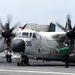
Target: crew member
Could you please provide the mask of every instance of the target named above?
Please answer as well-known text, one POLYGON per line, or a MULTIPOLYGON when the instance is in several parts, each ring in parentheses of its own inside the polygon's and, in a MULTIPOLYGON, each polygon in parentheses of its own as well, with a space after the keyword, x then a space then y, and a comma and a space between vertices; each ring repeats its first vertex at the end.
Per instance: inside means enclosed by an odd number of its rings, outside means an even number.
POLYGON ((12 59, 11 58, 11 52, 9 48, 7 48, 6 51, 6 59, 8 63, 11 63, 12 59))
POLYGON ((61 51, 63 51, 65 58, 65 65, 66 63, 65 67, 68 68, 68 64, 69 56, 69 48, 68 44, 65 44, 65 46, 61 48, 57 48, 61 51))

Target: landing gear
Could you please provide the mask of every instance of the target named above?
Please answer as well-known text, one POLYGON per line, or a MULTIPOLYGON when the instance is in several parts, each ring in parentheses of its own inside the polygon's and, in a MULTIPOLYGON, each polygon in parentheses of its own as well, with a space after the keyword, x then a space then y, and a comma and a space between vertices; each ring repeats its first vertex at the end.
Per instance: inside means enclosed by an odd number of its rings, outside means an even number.
POLYGON ((28 61, 29 63, 29 61, 27 56, 23 54, 22 54, 20 58, 19 60, 18 58, 17 65, 18 66, 22 66, 29 65, 28 61))
POLYGON ((17 62, 17 66, 20 66, 20 64, 21 63, 17 62))

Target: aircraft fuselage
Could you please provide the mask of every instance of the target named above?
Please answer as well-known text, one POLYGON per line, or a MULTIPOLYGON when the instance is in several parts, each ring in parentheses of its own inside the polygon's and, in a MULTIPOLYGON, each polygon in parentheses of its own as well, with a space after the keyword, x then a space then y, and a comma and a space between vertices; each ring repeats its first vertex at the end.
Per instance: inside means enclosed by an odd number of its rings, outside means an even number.
MULTIPOLYGON (((61 37, 65 37, 65 32, 31 32, 31 31, 26 31, 25 30, 21 32, 21 31, 20 32, 17 32, 21 34, 21 36, 20 35, 15 37, 12 43, 12 46, 13 48, 12 48, 14 52, 19 52, 20 53, 20 52, 23 52, 24 54, 30 58, 31 57, 31 58, 35 58, 35 59, 44 59, 44 60, 60 60, 63 61, 64 58, 64 55, 63 52, 57 52, 56 49, 57 46, 62 47, 64 42, 66 39, 64 39, 64 41, 61 41, 62 40, 61 37), (25 44, 22 43, 22 45, 18 45, 18 46, 15 45, 19 44, 18 40, 20 41, 20 40, 24 41, 25 44), (22 35, 21 33, 25 32, 24 34, 27 35, 27 32, 29 33, 28 36, 24 36, 24 35, 22 35), (17 43, 16 43, 16 40, 17 40, 17 43), (22 46, 20 47, 20 46, 22 46), (23 49, 21 50, 21 49, 23 49), (24 45, 24 46, 23 45, 24 45), (15 46, 15 47, 14 46, 15 46)), ((74 59, 75 55, 73 57, 70 57, 71 60, 73 59, 75 61, 75 59, 74 59)), ((21 44, 21 43, 20 43, 21 44)))

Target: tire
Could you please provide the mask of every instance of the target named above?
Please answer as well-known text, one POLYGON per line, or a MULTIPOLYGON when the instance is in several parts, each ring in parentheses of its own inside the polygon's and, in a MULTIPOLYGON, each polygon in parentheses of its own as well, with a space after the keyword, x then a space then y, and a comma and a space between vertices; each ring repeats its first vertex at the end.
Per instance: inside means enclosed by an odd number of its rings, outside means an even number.
POLYGON ((25 66, 26 65, 24 61, 22 61, 21 64, 21 66, 25 66))
POLYGON ((24 63, 27 65, 29 65, 29 61, 27 56, 25 56, 24 63))
POLYGON ((20 64, 21 63, 17 62, 17 66, 20 66, 20 64))

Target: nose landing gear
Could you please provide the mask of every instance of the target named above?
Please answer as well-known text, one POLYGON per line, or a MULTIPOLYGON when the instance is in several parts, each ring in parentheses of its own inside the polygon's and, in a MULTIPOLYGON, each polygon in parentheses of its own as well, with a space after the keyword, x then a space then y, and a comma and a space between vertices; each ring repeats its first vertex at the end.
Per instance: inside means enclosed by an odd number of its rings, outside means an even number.
POLYGON ((19 60, 18 58, 17 65, 18 66, 22 66, 29 65, 29 61, 27 56, 23 54, 22 53, 19 60))

